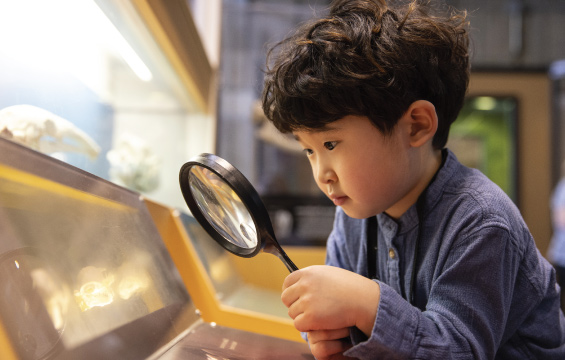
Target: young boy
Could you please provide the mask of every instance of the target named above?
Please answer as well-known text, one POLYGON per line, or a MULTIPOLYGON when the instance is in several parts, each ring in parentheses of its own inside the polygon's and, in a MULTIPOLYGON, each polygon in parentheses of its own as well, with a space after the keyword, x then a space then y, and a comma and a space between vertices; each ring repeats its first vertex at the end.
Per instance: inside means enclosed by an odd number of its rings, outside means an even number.
POLYGON ((417 0, 406 6, 394 6, 382 0, 345 0, 332 3, 328 16, 308 24, 274 48, 275 61, 266 72, 263 111, 280 131, 294 134, 308 156, 317 185, 337 206, 334 228, 327 242, 327 266, 312 266, 290 274, 284 281, 282 299, 298 331, 305 332, 312 351, 318 360, 351 357, 362 359, 408 358, 413 359, 565 359, 565 318, 559 308, 559 292, 552 267, 542 258, 517 208, 509 198, 480 172, 462 166, 451 151, 445 149, 449 128, 462 106, 469 78, 468 31, 464 12, 430 16, 429 6, 417 0))

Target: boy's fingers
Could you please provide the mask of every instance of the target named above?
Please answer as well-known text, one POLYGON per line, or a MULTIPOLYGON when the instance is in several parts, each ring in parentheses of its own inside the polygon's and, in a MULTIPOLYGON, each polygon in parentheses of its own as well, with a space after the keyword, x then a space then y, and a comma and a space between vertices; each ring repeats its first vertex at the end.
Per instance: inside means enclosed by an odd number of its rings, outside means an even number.
POLYGON ((298 331, 303 332, 308 332, 315 331, 323 329, 325 325, 322 319, 310 313, 305 312, 298 309, 298 306, 296 309, 292 309, 292 315, 294 316, 293 321, 294 326, 298 331))
POLYGON ((303 310, 299 308, 298 304, 293 303, 293 304, 288 307, 288 312, 287 312, 289 316, 290 317, 294 320, 301 314, 303 313, 303 310))
POLYGON ((299 270, 297 270, 293 272, 286 277, 283 283, 282 289, 283 291, 295 283, 299 280, 301 275, 301 271, 299 270))
POLYGON ((307 336, 310 343, 315 343, 321 341, 332 340, 336 340, 346 338, 348 338, 350 332, 349 328, 341 328, 343 329, 325 330, 317 330, 308 332, 307 336))
POLYGON ((343 352, 351 347, 351 343, 345 341, 339 340, 329 340, 327 341, 321 341, 310 345, 311 350, 313 355, 318 359, 333 359, 340 358, 343 352), (331 357, 336 356, 338 357, 331 357))
POLYGON ((300 295, 297 290, 291 287, 290 287, 285 289, 284 289, 281 295, 281 299, 284 305, 288 308, 298 300, 300 295))

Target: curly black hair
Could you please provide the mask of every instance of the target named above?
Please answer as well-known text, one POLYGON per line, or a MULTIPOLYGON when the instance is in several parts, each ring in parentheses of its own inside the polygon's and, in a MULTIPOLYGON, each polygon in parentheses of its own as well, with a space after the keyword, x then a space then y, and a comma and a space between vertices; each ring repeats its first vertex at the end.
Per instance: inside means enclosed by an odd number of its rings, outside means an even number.
POLYGON ((469 46, 467 13, 453 10, 443 11, 419 0, 408 3, 389 4, 384 0, 340 0, 332 2, 328 16, 305 23, 291 36, 280 42, 269 50, 261 105, 266 116, 283 133, 307 129, 319 129, 334 121, 349 115, 367 116, 383 134, 390 134, 396 123, 415 100, 427 100, 435 106, 439 124, 433 143, 434 148, 442 149, 447 141, 450 126, 461 110, 469 81, 469 46))

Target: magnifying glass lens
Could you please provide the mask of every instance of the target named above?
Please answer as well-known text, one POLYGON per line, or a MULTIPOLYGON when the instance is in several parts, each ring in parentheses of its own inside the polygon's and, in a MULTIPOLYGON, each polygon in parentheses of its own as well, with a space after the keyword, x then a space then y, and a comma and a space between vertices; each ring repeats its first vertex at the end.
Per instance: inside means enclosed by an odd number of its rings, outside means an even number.
POLYGON ((232 188, 214 172, 202 166, 192 166, 189 172, 189 178, 190 190, 200 211, 214 228, 219 233, 227 240, 238 247, 248 249, 254 249, 258 244, 258 237, 254 222, 249 212, 238 195, 234 192, 232 188))

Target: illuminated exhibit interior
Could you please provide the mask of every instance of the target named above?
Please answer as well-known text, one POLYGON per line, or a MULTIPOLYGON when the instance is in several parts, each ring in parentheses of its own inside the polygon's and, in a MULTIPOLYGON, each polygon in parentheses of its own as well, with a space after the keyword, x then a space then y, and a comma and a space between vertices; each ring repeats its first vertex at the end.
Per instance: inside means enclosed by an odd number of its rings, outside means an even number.
MULTIPOLYGON (((193 359, 230 358, 236 358, 244 351, 255 351, 259 359, 266 346, 280 347, 283 354, 299 353, 306 356, 309 352, 306 344, 256 333, 251 333, 205 321, 199 316, 185 283, 198 280, 194 274, 191 279, 182 279, 141 196, 137 193, 118 186, 60 161, 4 139, 0 139, 0 234, 0 327, 11 352, 3 348, 2 358, 41 359, 90 358, 106 358, 120 354, 119 358, 144 358, 158 355, 168 359, 191 354, 193 359)), ((235 270, 229 267, 219 269, 219 278, 228 276, 235 270)), ((189 215, 183 215, 186 221, 191 221, 189 215)))

